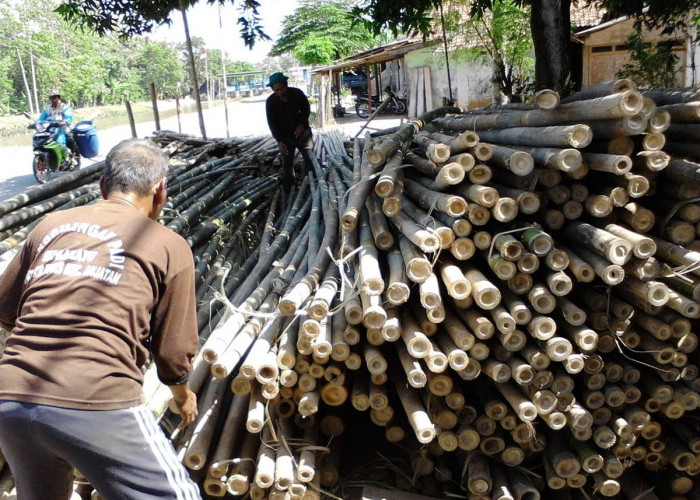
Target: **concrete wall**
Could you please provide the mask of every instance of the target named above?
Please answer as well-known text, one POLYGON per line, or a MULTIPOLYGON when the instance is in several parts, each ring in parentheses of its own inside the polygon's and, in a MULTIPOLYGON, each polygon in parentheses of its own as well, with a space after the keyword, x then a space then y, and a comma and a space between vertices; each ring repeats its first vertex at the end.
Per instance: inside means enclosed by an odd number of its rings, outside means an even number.
MULTIPOLYGON (((467 58, 464 52, 457 51, 450 54, 449 62, 451 79, 452 95, 455 105, 466 108, 473 108, 491 104, 493 96, 493 88, 490 80, 492 72, 489 65, 467 58)), ((429 67, 431 79, 433 109, 443 106, 444 102, 449 99, 449 90, 445 57, 442 50, 430 48, 424 48, 406 54, 404 57, 409 89, 413 88, 416 84, 412 69, 416 68, 429 67)))

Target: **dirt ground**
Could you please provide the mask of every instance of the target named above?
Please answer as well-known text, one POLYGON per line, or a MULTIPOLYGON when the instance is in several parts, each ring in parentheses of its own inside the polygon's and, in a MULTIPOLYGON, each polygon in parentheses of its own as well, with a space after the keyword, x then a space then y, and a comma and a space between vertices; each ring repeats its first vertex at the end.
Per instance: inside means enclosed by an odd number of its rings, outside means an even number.
MULTIPOLYGON (((22 193, 36 184, 31 168, 33 155, 31 147, 31 131, 26 130, 27 118, 22 117, 0 117, 0 130, 4 124, 6 134, 14 130, 14 136, 0 134, 0 156, 3 160, 3 166, 0 170, 0 201, 22 193)), ((208 138, 223 137, 243 137, 268 135, 269 131, 265 116, 265 95, 228 102, 227 106, 230 119, 228 129, 224 117, 223 106, 214 106, 210 109, 203 103, 203 112, 208 138)), ((92 159, 83 159, 84 166, 103 159, 108 151, 120 141, 131 136, 124 106, 99 107, 100 117, 96 121, 100 146, 100 154, 92 159)), ((201 136, 196 113, 187 113, 182 115, 180 120, 172 113, 166 118, 166 111, 175 109, 175 101, 161 101, 158 105, 161 116, 161 130, 173 130, 198 137, 201 136)), ((348 113, 327 128, 339 128, 346 137, 355 137, 367 120, 358 118, 352 107, 348 105, 348 113)), ((386 129, 398 125, 406 120, 406 116, 399 116, 388 114, 381 114, 369 123, 368 129, 372 131, 386 129)), ((152 115, 148 120, 136 123, 137 137, 149 137, 155 129, 152 115)), ((135 114, 151 115, 151 103, 131 104, 135 114)), ((75 111, 76 121, 92 114, 97 108, 85 108, 75 111)), ((316 135, 323 131, 314 127, 316 135)))

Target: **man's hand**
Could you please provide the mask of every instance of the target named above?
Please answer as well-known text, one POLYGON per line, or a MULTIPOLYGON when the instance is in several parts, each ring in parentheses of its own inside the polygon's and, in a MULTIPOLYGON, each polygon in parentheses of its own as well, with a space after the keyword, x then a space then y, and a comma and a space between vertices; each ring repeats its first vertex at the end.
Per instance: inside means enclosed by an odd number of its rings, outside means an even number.
POLYGON ((294 134, 296 139, 297 138, 298 139, 303 135, 304 131, 304 126, 301 124, 299 124, 296 128, 294 134))
POLYGON ((193 423, 198 416, 197 401, 196 395, 190 389, 188 383, 183 384, 168 386, 173 394, 173 401, 175 406, 174 411, 182 416, 182 421, 178 427, 179 429, 183 429, 193 423))
POLYGON ((287 146, 283 141, 279 141, 279 143, 278 144, 281 151, 284 155, 286 155, 288 154, 288 150, 287 146))

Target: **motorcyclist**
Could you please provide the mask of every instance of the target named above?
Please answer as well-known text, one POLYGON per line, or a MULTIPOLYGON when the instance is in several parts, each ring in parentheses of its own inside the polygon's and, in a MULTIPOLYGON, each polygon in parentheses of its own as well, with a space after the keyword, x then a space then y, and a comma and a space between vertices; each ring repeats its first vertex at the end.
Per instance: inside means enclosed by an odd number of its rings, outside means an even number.
POLYGON ((56 141, 60 144, 68 147, 73 152, 74 166, 77 167, 80 165, 80 153, 76 142, 69 128, 73 119, 73 114, 71 106, 66 102, 61 100, 61 96, 58 89, 53 89, 49 94, 50 103, 42 111, 37 121, 44 121, 55 122, 61 125, 59 132, 56 137, 56 141))

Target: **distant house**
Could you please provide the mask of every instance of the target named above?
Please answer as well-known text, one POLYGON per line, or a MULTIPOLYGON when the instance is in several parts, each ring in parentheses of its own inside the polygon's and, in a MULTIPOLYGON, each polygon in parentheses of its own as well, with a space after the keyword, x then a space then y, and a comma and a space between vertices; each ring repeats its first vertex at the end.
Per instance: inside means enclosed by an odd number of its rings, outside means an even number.
MULTIPOLYGON (((573 36, 581 45, 581 82, 583 86, 618 78, 617 73, 627 63, 631 61, 630 53, 627 43, 628 36, 634 31, 634 18, 623 17, 602 22, 597 25, 581 28, 575 31, 573 36)), ((661 34, 660 30, 651 31, 645 28, 643 34, 644 41, 652 45, 661 44, 669 44, 677 56, 679 61, 676 70, 676 85, 681 86, 688 86, 697 85, 700 80, 698 69, 700 65, 700 44, 692 42, 696 37, 696 27, 689 27, 685 33, 677 32, 670 34, 661 34)))
POLYGON ((298 66, 296 67, 289 67, 287 74, 289 80, 288 84, 294 87, 301 88, 308 95, 313 95, 311 72, 312 68, 311 66, 298 66))

